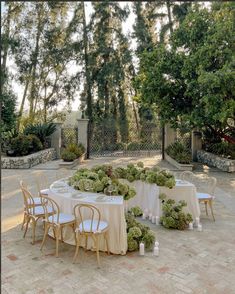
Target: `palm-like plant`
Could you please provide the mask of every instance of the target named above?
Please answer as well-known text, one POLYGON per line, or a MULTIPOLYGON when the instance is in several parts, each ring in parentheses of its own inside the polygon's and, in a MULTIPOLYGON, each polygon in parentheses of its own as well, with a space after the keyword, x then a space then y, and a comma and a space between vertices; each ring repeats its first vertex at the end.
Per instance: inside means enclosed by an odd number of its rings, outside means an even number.
POLYGON ((40 123, 29 125, 24 129, 24 134, 27 135, 32 134, 37 136, 40 140, 44 147, 45 147, 46 143, 46 139, 55 132, 56 128, 56 126, 54 123, 50 122, 48 123, 40 123))

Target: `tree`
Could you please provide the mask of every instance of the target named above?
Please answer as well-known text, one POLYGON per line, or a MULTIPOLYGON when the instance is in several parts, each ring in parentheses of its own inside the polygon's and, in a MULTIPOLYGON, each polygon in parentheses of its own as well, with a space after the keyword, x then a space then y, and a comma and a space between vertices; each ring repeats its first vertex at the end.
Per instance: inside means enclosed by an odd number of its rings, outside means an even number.
POLYGON ((159 114, 164 122, 170 122, 173 127, 180 126, 187 123, 191 128, 196 127, 209 129, 219 136, 230 142, 235 143, 234 136, 235 102, 234 95, 235 95, 234 52, 233 36, 234 35, 234 4, 212 5, 211 11, 205 8, 200 8, 197 4, 185 18, 178 28, 174 32, 170 43, 171 47, 167 49, 162 45, 152 52, 143 54, 142 61, 143 66, 136 80, 136 87, 139 94, 139 100, 150 105, 155 104, 159 114))

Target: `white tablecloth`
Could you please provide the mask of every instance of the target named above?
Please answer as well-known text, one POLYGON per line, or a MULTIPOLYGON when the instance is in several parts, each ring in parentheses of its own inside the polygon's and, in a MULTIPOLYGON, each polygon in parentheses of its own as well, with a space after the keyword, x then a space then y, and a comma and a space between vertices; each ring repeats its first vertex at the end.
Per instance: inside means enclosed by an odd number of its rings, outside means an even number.
POLYGON ((196 189, 194 185, 188 182, 184 181, 177 180, 176 185, 171 189, 164 187, 159 187, 155 184, 149 184, 142 181, 135 181, 130 183, 125 180, 121 180, 131 186, 135 188, 137 193, 136 196, 128 201, 128 208, 139 205, 143 210, 147 209, 150 214, 150 212, 155 216, 161 216, 162 212, 161 211, 161 202, 159 199, 159 193, 166 193, 167 197, 173 199, 177 201, 181 200, 185 200, 187 202, 187 206, 184 209, 184 211, 190 213, 194 220, 198 217, 200 217, 200 207, 196 195, 196 189))
MULTIPOLYGON (((75 190, 67 185, 65 189, 63 187, 57 188, 55 186, 64 181, 55 181, 50 187, 48 194, 51 198, 57 202, 60 208, 61 212, 66 213, 73 214, 73 209, 76 204, 84 203, 93 205, 99 209, 101 214, 101 220, 107 221, 109 225, 108 238, 110 252, 114 254, 126 254, 127 248, 127 241, 126 226, 124 205, 123 196, 114 196, 110 198, 110 196, 105 196, 104 194, 87 192, 83 192, 75 190), (100 199, 100 196, 104 196, 104 199, 100 199)), ((71 228, 68 227, 63 230, 64 236, 64 241, 70 244, 75 245, 74 235, 71 228)), ((100 250, 105 252, 106 248, 104 237, 100 237, 100 250)), ((94 245, 92 239, 88 237, 88 250, 95 246, 94 245)), ((85 246, 85 240, 82 241, 81 246, 85 246)), ((49 233, 53 236, 52 232, 49 233)))

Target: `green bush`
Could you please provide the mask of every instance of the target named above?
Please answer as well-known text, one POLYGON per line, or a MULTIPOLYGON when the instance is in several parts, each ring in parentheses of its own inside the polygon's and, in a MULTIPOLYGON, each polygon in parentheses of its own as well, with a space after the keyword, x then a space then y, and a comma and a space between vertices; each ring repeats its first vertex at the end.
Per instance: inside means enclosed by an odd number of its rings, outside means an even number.
POLYGON ((65 150, 69 152, 71 152, 75 154, 78 159, 83 153, 84 155, 84 146, 80 144, 79 145, 72 143, 68 145, 65 150))
POLYGON ((145 247, 147 250, 152 248, 155 241, 155 235, 153 231, 151 231, 149 227, 138 222, 130 211, 124 216, 126 217, 127 229, 127 235, 128 251, 133 251, 138 250, 140 241, 145 243, 145 247))
POLYGON ((61 155, 61 158, 66 162, 70 162, 74 161, 77 157, 75 153, 65 150, 64 150, 61 155))
POLYGON ((39 151, 43 149, 43 146, 40 140, 37 136, 33 135, 28 135, 28 139, 29 137, 31 141, 31 150, 29 151, 34 152, 35 152, 39 151))
POLYGON ((10 149, 14 151, 14 156, 21 156, 28 155, 32 149, 32 139, 31 137, 26 135, 21 134, 11 140, 10 147, 10 149))
POLYGON ((160 217, 160 222, 165 228, 172 229, 184 230, 184 229, 188 228, 189 223, 193 221, 191 214, 187 213, 187 214, 183 212, 183 207, 184 207, 188 206, 186 202, 181 200, 177 203, 172 199, 165 200, 166 196, 165 194, 161 194, 159 198, 162 199, 162 210, 163 214, 161 218, 160 217))
POLYGON ((143 211, 142 210, 139 206, 134 206, 136 207, 132 207, 130 210, 131 214, 132 212, 135 217, 142 216, 143 215, 143 211))
POLYGON ((27 126, 24 130, 24 134, 27 135, 32 134, 37 136, 40 140, 43 145, 43 147, 46 147, 46 141, 48 137, 54 133, 56 129, 56 125, 55 124, 50 122, 51 123, 43 123, 31 124, 27 126))
POLYGON ((217 143, 208 144, 205 146, 205 150, 209 152, 213 153, 220 156, 232 159, 235 159, 235 144, 233 144, 226 142, 221 142, 217 143))
POLYGON ((189 164, 191 161, 191 153, 189 149, 185 147, 182 143, 178 142, 176 142, 168 146, 165 150, 168 155, 178 162, 184 164, 189 164))
POLYGON ((141 149, 140 148, 140 144, 137 142, 132 142, 127 145, 127 150, 129 151, 133 151, 141 149))

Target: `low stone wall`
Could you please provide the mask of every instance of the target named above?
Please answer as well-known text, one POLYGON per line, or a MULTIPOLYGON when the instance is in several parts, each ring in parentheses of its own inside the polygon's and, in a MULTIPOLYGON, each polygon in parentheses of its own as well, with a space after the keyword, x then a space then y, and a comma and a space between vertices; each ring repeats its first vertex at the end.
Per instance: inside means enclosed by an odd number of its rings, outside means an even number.
POLYGON ((4 169, 26 169, 36 165, 42 163, 56 159, 56 152, 54 148, 50 148, 43 150, 26 156, 16 157, 12 157, 2 156, 1 161, 1 168, 4 169))
POLYGON ((183 164, 179 163, 172 158, 166 153, 165 154, 165 160, 167 161, 178 169, 180 170, 187 171, 192 171, 193 169, 193 165, 191 164, 183 164))
POLYGON ((210 166, 216 167, 221 170, 223 171, 230 172, 235 172, 235 160, 228 159, 226 158, 220 157, 211 153, 202 150, 198 150, 197 153, 197 160, 202 163, 204 163, 210 166))

